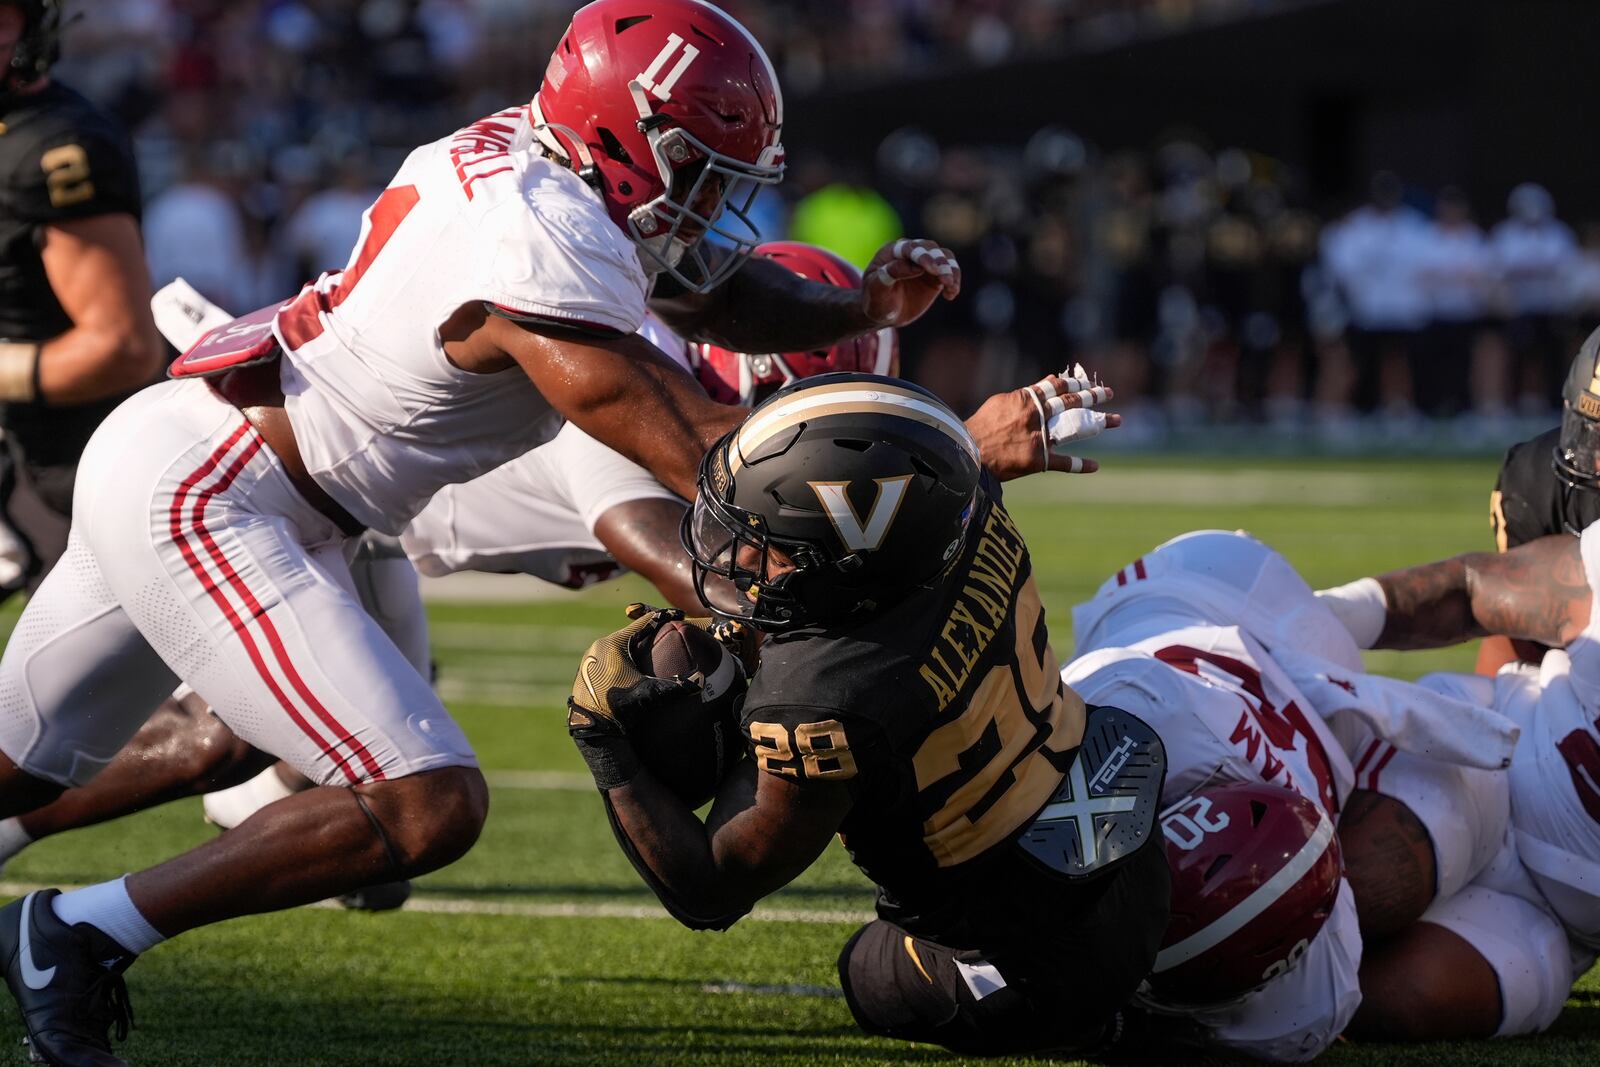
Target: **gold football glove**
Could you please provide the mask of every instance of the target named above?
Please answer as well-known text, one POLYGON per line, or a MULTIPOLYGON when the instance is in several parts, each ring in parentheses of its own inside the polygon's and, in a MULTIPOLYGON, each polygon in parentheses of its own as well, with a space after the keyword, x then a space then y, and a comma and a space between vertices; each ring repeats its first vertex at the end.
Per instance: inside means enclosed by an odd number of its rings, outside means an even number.
POLYGON ((583 653, 568 703, 568 729, 600 789, 604 790, 627 784, 639 770, 639 761, 627 736, 627 724, 636 714, 653 705, 672 702, 699 688, 699 683, 690 679, 661 679, 644 674, 637 666, 641 650, 649 649, 662 625, 683 619, 683 613, 675 609, 654 609, 644 605, 629 605, 628 613, 632 623, 596 641, 583 653))

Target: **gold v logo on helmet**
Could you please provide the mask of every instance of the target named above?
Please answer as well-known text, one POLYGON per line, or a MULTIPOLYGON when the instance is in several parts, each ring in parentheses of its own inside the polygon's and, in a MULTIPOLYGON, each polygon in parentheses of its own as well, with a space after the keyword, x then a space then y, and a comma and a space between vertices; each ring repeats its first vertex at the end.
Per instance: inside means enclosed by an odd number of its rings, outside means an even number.
POLYGON ((807 483, 814 491, 845 546, 854 552, 876 550, 882 543, 905 497, 907 488, 913 476, 907 475, 875 479, 879 490, 865 521, 859 517, 846 492, 851 482, 833 482, 819 481, 807 483))

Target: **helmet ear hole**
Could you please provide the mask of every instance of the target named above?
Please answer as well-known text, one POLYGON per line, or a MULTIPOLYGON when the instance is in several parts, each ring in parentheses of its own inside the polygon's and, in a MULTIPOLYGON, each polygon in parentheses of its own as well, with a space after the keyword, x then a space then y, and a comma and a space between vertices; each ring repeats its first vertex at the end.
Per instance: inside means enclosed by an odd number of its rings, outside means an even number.
POLYGON ((617 137, 608 127, 598 127, 597 133, 606 154, 620 163, 631 165, 632 161, 630 155, 617 137))

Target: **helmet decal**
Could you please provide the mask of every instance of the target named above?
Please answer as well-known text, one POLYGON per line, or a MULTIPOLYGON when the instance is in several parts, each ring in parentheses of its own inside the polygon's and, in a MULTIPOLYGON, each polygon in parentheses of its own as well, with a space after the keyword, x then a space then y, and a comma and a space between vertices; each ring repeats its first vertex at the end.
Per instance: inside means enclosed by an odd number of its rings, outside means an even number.
POLYGON ((844 544, 854 552, 874 551, 882 544, 905 496, 906 489, 913 476, 907 475, 874 479, 878 488, 874 502, 865 520, 861 519, 848 495, 849 482, 812 481, 807 483, 814 492, 844 544))
POLYGON ((639 74, 636 80, 641 88, 663 102, 671 100, 671 90, 701 52, 698 48, 688 44, 676 33, 670 33, 666 43, 646 70, 639 74), (659 83, 655 81, 662 68, 681 46, 683 52, 677 63, 659 83))
POLYGON ((864 412, 904 417, 938 428, 970 454, 975 463, 982 464, 977 447, 964 423, 942 404, 932 402, 920 391, 877 382, 843 382, 805 389, 752 415, 738 432, 735 453, 730 459, 734 471, 781 432, 811 420, 831 415, 864 412))

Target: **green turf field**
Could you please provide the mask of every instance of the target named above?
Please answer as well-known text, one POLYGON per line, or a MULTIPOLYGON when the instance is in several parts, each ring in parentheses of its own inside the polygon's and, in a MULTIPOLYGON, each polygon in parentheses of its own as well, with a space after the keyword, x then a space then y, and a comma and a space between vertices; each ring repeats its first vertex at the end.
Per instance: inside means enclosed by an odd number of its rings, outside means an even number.
MULTIPOLYGON (((191 933, 149 954, 129 975, 139 1026, 124 1052, 139 1065, 282 1065, 781 1064, 954 1062, 939 1050, 861 1038, 837 994, 833 959, 871 901, 869 887, 837 849, 729 934, 692 934, 664 917, 615 847, 559 713, 576 655, 596 633, 621 623, 620 605, 645 593, 633 579, 576 597, 525 605, 434 605, 432 615, 443 692, 478 747, 494 789, 493 810, 482 842, 461 862, 424 880, 407 911, 371 916, 321 908, 239 921, 191 933)), ((1058 650, 1069 650, 1068 609, 1116 569, 1168 536, 1200 527, 1245 528, 1283 550, 1315 586, 1489 544, 1486 504, 1495 462, 1289 462, 1114 459, 1094 478, 1037 479, 1014 488, 1008 500, 1031 544, 1058 650)), ((196 801, 37 844, 6 868, 8 886, 91 882, 147 864, 208 836, 196 801)), ((1325 1061, 1339 1065, 1592 1062, 1600 1027, 1600 982, 1587 982, 1552 1036, 1493 1047, 1337 1048, 1325 1061)), ((1410 677, 1436 668, 1471 669, 1473 650, 1373 656, 1373 667, 1410 677)), ((22 1032, 7 1007, 0 1041, 15 1041, 22 1032)))

